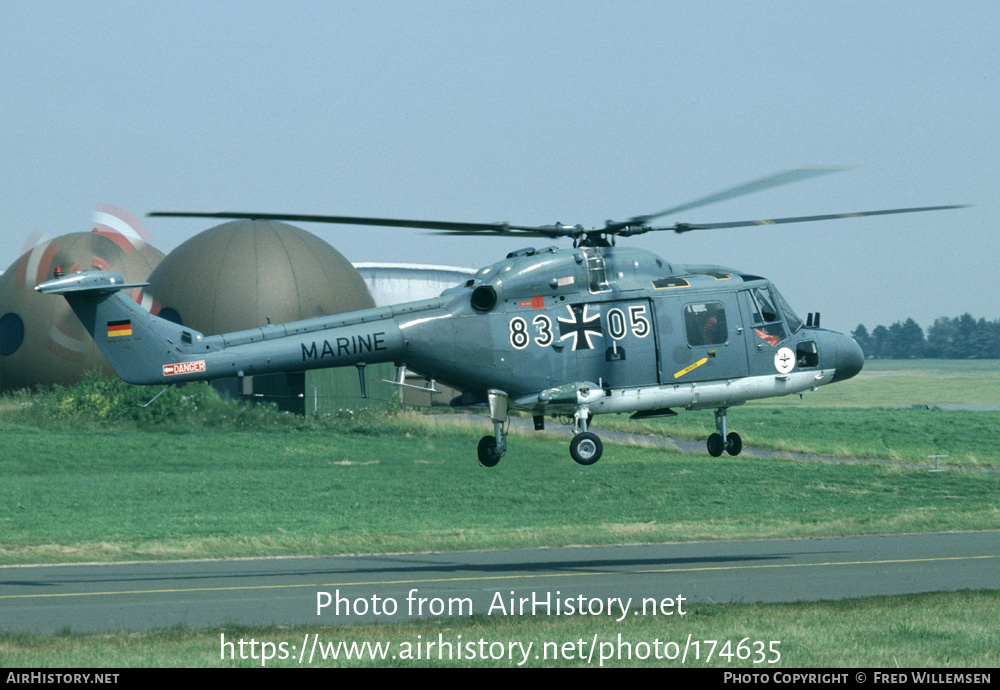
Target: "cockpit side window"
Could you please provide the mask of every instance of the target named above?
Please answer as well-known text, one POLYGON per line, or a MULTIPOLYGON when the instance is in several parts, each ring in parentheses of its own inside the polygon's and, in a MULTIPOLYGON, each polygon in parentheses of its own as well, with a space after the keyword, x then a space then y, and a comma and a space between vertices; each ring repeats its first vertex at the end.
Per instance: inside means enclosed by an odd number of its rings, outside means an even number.
POLYGON ((754 288, 748 292, 752 322, 756 336, 771 346, 776 346, 788 336, 781 318, 781 313, 776 306, 769 290, 765 288, 754 288))
POLYGON ((754 288, 750 294, 756 308, 756 313, 754 314, 755 324, 762 324, 771 323, 779 320, 779 313, 773 304, 769 292, 761 288, 754 288))
POLYGON ((801 329, 803 324, 801 320, 776 288, 772 288, 772 292, 776 298, 779 305, 784 314, 788 326, 792 333, 796 333, 801 329))

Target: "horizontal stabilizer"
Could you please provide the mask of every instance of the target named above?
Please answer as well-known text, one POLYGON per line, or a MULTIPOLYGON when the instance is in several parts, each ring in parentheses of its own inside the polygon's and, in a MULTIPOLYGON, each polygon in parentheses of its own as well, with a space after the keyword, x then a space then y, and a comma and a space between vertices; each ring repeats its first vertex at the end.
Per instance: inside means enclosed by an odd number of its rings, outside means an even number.
POLYGON ((86 292, 99 294, 104 293, 112 293, 122 289, 148 286, 147 282, 127 283, 121 274, 109 271, 81 271, 62 277, 53 279, 39 284, 35 287, 36 291, 46 294, 61 294, 86 292))

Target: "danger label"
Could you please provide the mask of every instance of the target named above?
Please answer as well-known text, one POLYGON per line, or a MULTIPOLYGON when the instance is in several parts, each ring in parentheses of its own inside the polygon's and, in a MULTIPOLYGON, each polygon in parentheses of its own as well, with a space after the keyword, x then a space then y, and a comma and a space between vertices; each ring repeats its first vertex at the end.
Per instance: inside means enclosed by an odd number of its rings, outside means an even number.
POLYGON ((206 371, 206 362, 203 360, 198 361, 178 363, 163 365, 163 375, 167 376, 196 373, 206 371))

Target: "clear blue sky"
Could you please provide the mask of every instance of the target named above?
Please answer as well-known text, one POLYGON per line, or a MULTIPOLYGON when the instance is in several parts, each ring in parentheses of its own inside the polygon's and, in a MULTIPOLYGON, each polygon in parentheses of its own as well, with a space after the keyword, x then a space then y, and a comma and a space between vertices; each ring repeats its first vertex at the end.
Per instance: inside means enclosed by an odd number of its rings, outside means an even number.
MULTIPOLYGON (((11 265, 33 229, 51 236, 89 229, 93 210, 103 201, 142 215, 151 210, 243 210, 544 224, 556 221, 589 225, 659 210, 765 174, 806 165, 851 165, 859 168, 678 215, 665 221, 705 222, 958 203, 974 204, 973 209, 770 228, 650 235, 628 241, 677 262, 723 264, 771 277, 799 312, 822 311, 824 326, 845 330, 913 317, 925 328, 938 316, 1000 317, 997 291, 1000 141, 1000 6, 995 0, 950 2, 447 2, 6 2, 0 5, 0 160, 0 269, 11 265)), ((479 267, 538 240, 446 238, 400 229, 305 225, 354 261, 418 261, 479 267)), ((146 221, 157 247, 167 252, 212 222, 156 218, 146 221)))

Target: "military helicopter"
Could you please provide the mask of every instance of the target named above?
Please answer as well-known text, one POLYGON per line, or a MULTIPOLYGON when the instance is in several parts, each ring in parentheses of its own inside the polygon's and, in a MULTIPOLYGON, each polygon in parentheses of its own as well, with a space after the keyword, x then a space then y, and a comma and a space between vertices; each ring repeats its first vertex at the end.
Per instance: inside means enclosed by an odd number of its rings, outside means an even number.
POLYGON ((818 312, 803 323, 771 282, 761 276, 718 266, 674 264, 642 249, 616 246, 616 240, 650 232, 707 230, 960 208, 941 206, 706 224, 649 225, 657 218, 843 169, 817 167, 794 169, 745 183, 679 206, 590 229, 564 224, 538 226, 295 214, 155 212, 148 215, 295 221, 417 228, 450 235, 482 236, 486 234, 572 240, 573 248, 523 248, 478 271, 472 279, 431 299, 211 336, 151 315, 121 291, 146 284, 129 282, 110 271, 81 271, 38 284, 36 291, 63 295, 120 377, 130 383, 148 385, 301 370, 392 362, 463 391, 451 404, 455 407, 487 407, 494 431, 478 443, 478 460, 483 466, 494 467, 506 452, 510 410, 531 413, 536 431, 543 429, 546 415, 572 419, 571 457, 583 466, 597 462, 603 453, 602 440, 590 430, 593 415, 626 412, 637 418, 675 416, 677 410, 715 409, 716 430, 706 441, 710 456, 738 455, 744 445, 739 434, 727 429, 727 410, 751 400, 803 392, 853 377, 863 368, 863 353, 850 336, 822 329, 818 312))

